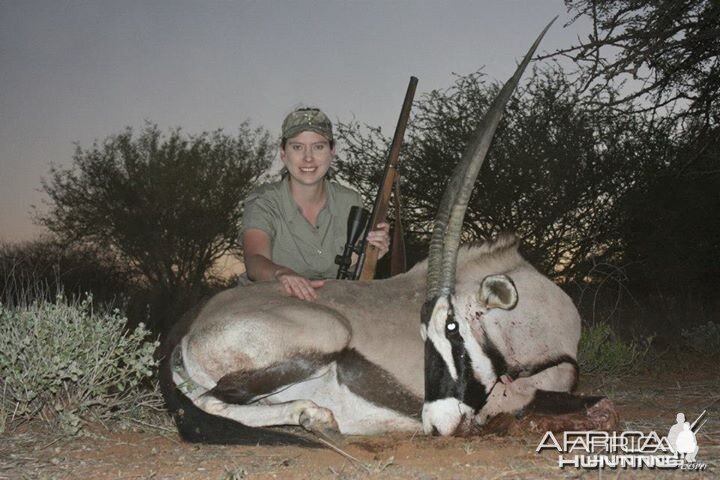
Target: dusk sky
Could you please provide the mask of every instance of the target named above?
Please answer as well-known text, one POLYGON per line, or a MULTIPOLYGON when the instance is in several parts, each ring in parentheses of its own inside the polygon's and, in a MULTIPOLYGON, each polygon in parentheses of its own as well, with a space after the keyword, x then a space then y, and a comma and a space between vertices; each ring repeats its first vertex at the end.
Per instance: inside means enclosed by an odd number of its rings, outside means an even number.
POLYGON ((128 1, 0 0, 0 240, 24 240, 43 232, 31 221, 31 205, 42 205, 41 178, 47 177, 50 165, 70 165, 76 142, 85 147, 131 125, 137 131, 149 120, 164 130, 179 126, 189 134, 221 128, 232 134, 245 119, 278 135, 283 116, 299 105, 318 105, 334 119, 382 126, 387 135, 392 135, 410 74, 419 77, 418 94, 451 86, 454 72, 465 75, 482 67, 491 79, 506 80, 543 26, 556 15, 560 16, 540 47, 541 52, 568 46, 580 36, 587 37, 588 21, 565 27, 569 19, 562 0, 426 1, 128 1))

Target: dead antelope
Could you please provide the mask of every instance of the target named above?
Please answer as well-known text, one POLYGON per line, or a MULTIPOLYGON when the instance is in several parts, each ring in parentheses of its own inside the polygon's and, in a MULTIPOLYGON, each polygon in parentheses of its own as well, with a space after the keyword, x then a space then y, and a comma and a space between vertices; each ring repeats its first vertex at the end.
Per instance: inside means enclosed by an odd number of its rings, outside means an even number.
POLYGON ((581 321, 569 296, 520 257, 516 237, 507 234, 491 242, 459 249, 460 230, 470 193, 506 104, 547 27, 487 112, 467 153, 454 172, 437 215, 428 259, 403 275, 369 282, 328 281, 313 304, 283 295, 276 283, 262 283, 226 290, 196 309, 167 341, 168 355, 162 366, 164 392, 184 439, 216 442, 292 441, 291 436, 259 427, 298 425, 318 434, 377 434, 393 431, 422 431, 447 435, 463 432, 502 412, 515 412, 527 406, 539 391, 569 392, 577 381, 576 357, 581 321), (417 318, 422 313, 419 333, 417 318))

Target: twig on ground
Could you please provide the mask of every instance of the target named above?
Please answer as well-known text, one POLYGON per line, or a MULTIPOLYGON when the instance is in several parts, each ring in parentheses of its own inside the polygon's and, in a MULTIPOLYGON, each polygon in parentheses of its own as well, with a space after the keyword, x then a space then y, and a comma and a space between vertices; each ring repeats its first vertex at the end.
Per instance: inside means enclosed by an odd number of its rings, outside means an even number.
POLYGON ((131 419, 131 421, 147 427, 171 433, 175 433, 176 430, 165 427, 158 425, 153 424, 148 422, 144 422, 140 420, 136 419, 131 419))
POLYGON ((352 461, 363 468, 367 473, 372 473, 371 469, 364 463, 355 457, 336 446, 330 442, 320 437, 316 437, 320 442, 325 444, 332 449, 343 456, 352 461))
POLYGON ((43 450, 51 446, 61 440, 62 437, 58 437, 53 440, 45 445, 37 448, 36 450, 43 450))

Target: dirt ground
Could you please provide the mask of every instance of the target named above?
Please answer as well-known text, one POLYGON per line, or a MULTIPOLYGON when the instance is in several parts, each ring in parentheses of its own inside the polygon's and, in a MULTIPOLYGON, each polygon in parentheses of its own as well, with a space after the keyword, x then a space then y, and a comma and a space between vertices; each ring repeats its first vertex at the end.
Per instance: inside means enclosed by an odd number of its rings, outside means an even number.
POLYGON ((222 480, 255 479, 358 479, 370 478, 431 480, 442 479, 625 478, 720 478, 720 365, 711 362, 705 367, 686 372, 662 372, 640 376, 610 379, 586 376, 578 389, 583 393, 607 395, 617 404, 623 428, 666 435, 678 412, 684 412, 690 422, 706 409, 708 421, 697 434, 699 449, 697 460, 707 465, 703 472, 644 470, 581 470, 557 467, 557 452, 534 453, 542 436, 534 434, 517 437, 429 438, 418 434, 387 437, 349 437, 339 453, 329 448, 209 446, 183 443, 173 431, 134 432, 95 428, 92 435, 68 440, 48 432, 31 430, 0 435, 0 479, 213 479, 222 480))

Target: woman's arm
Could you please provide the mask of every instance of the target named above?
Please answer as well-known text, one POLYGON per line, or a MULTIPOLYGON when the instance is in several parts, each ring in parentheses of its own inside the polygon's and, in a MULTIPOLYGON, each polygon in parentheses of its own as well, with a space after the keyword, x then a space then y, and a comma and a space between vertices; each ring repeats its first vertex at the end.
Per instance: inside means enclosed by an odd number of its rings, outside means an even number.
POLYGON ((270 236, 262 230, 258 229, 248 229, 243 234, 243 238, 244 260, 248 278, 253 281, 274 281, 275 272, 282 268, 271 261, 271 243, 270 236))
POLYGON ((249 228, 243 234, 244 260, 248 278, 254 281, 279 281, 288 294, 307 301, 315 300, 317 296, 316 289, 324 285, 324 280, 309 280, 288 268, 274 263, 271 259, 272 255, 270 236, 263 230, 249 228))

